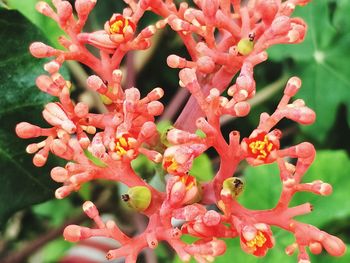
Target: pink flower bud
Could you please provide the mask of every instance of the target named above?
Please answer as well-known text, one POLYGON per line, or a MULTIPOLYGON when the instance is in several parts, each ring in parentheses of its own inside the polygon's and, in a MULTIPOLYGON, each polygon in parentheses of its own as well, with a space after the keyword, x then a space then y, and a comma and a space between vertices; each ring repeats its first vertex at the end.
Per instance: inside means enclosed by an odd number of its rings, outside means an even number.
POLYGON ((94 7, 97 1, 98 0, 76 0, 75 3, 75 8, 77 12, 79 19, 81 19, 85 20, 88 15, 94 7))
POLYGON ((207 226, 215 226, 219 224, 221 220, 221 217, 219 213, 213 210, 209 210, 208 213, 207 211, 203 217, 203 223, 207 226))
POLYGON ((99 213, 95 205, 90 201, 86 201, 83 205, 83 209, 86 215, 92 219, 94 219, 97 215, 98 217, 99 213))
POLYGON ((26 122, 22 122, 16 125, 16 133, 19 137, 24 139, 37 137, 41 136, 42 132, 42 128, 39 127, 26 122))
POLYGON ((293 77, 289 79, 284 91, 284 94, 290 97, 292 97, 297 93, 301 86, 301 80, 297 77, 293 77))
POLYGON ((142 127, 140 133, 141 137, 146 139, 151 137, 157 134, 157 128, 154 122, 148 121, 150 122, 145 122, 142 127))
POLYGON ((87 104, 80 102, 74 107, 74 111, 76 115, 80 118, 86 117, 88 115, 89 109, 87 104))
POLYGON ((316 115, 314 111, 309 108, 305 106, 303 107, 301 107, 287 108, 286 117, 294 121, 304 125, 308 125, 312 124, 315 120, 316 119, 316 115))
POLYGON ((167 65, 172 68, 182 68, 186 67, 187 61, 186 63, 186 59, 183 58, 173 54, 174 55, 169 55, 167 58, 167 65))
POLYGON ((87 86, 91 89, 96 91, 102 94, 105 94, 108 90, 107 86, 104 83, 101 78, 95 75, 91 75, 93 76, 89 76, 87 80, 87 86))
POLYGON ((55 126, 57 125, 60 126, 69 133, 71 133, 75 132, 76 128, 76 127, 72 121, 68 119, 67 115, 65 113, 59 105, 55 103, 48 103, 45 108, 43 112, 43 116, 47 122, 55 126))
POLYGON ((271 27, 271 31, 274 36, 286 35, 289 31, 291 28, 291 22, 289 17, 287 16, 279 16, 273 20, 271 27))
POLYGON ((62 141, 63 140, 58 139, 54 139, 50 146, 51 151, 56 155, 61 156, 63 156, 67 151, 67 144, 62 141))
POLYGON ((61 66, 57 61, 52 61, 50 62, 45 64, 44 67, 44 68, 48 73, 53 74, 59 71, 59 70, 61 66))
POLYGON ((68 225, 64 230, 63 235, 65 240, 72 242, 77 242, 81 240, 81 227, 77 225, 68 225))
POLYGON ((239 102, 235 104, 234 109, 236 116, 241 117, 245 116, 249 113, 250 109, 250 104, 248 102, 242 101, 243 102, 239 102))
POLYGON ((140 32, 140 35, 144 38, 148 38, 152 37, 155 33, 156 31, 156 27, 152 25, 150 26, 148 26, 140 32))
POLYGON ((48 153, 48 149, 45 148, 41 150, 36 154, 34 155, 33 160, 33 164, 38 167, 41 167, 45 165, 47 161, 48 153))
POLYGON ((346 251, 346 247, 342 240, 334 236, 328 235, 327 233, 327 237, 322 241, 323 248, 324 247, 329 254, 333 256, 337 256, 338 257, 343 255, 346 251))
POLYGON ((186 192, 186 188, 185 184, 180 181, 178 181, 174 183, 169 194, 169 200, 171 204, 175 205, 182 202, 185 196, 186 192))
POLYGON ((68 176, 68 172, 65 168, 61 167, 56 167, 51 170, 51 177, 54 181, 59 182, 63 182, 67 180, 69 175, 68 176))
POLYGON ((36 10, 40 13, 46 16, 50 17, 54 19, 57 17, 55 12, 53 10, 49 5, 49 4, 43 1, 39 1, 36 5, 36 10))
POLYGON ((164 109, 164 107, 162 103, 158 101, 154 101, 150 102, 147 106, 147 111, 150 115, 154 116, 158 116, 162 114, 164 109))
POLYGON ((322 245, 318 242, 312 241, 314 242, 310 242, 309 247, 311 253, 316 254, 316 255, 321 253, 322 251, 322 245))
POLYGON ((44 92, 54 96, 59 96, 61 90, 58 85, 56 85, 50 77, 46 75, 40 75, 36 80, 36 84, 38 88, 44 92))
POLYGON ((69 185, 70 186, 66 185, 68 186, 63 186, 59 188, 55 191, 55 197, 58 199, 62 199, 69 195, 74 189, 73 190, 73 186, 69 185))
POLYGON ((286 254, 290 256, 293 255, 296 250, 298 246, 296 243, 293 243, 293 244, 286 247, 285 252, 286 254))
POLYGON ((31 44, 29 48, 30 52, 34 57, 39 58, 44 58, 54 56, 58 54, 58 51, 50 46, 47 45, 41 42, 35 42, 31 44))
POLYGON ((65 25, 70 18, 72 17, 73 11, 72 5, 67 1, 61 1, 56 5, 57 9, 57 13, 59 18, 59 21, 61 25, 65 26, 65 25))
POLYGON ((152 91, 147 94, 147 98, 149 101, 153 101, 158 100, 164 96, 164 91, 163 89, 158 87, 158 88, 153 89, 152 91))
POLYGON ((215 68, 215 64, 211 57, 207 56, 201 56, 196 62, 198 70, 203 73, 208 74, 213 72, 215 68))
POLYGON ((197 81, 196 74, 194 69, 184 68, 186 69, 182 69, 179 73, 179 77, 184 86, 187 86, 192 83, 196 81, 197 81))

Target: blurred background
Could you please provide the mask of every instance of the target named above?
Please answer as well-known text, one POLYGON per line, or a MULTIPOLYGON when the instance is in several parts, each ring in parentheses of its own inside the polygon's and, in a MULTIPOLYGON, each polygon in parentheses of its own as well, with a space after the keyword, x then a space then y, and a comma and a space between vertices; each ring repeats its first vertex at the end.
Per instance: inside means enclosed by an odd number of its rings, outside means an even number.
MULTIPOLYGON (((143 230, 148 223, 144 217, 131 211, 120 202, 120 195, 126 191, 124 187, 113 182, 99 181, 85 184, 80 191, 63 200, 54 200, 54 191, 57 187, 49 177, 50 168, 63 162, 51 157, 45 168, 35 168, 31 161, 31 157, 25 153, 25 147, 30 141, 17 138, 14 132, 15 124, 23 120, 46 127, 41 116, 42 105, 53 98, 39 92, 35 85, 35 78, 44 72, 42 68, 44 61, 32 58, 27 49, 32 41, 41 41, 59 47, 57 39, 62 33, 55 23, 35 11, 36 0, 0 0, 0 92, 0 262, 14 263, 91 262, 87 261, 69 261, 70 256, 80 254, 101 263, 105 254, 87 244, 76 245, 63 241, 62 230, 66 224, 87 224, 91 223, 82 212, 81 205, 86 200, 93 200, 106 217, 115 219, 126 233, 135 235, 143 230), (61 258, 66 255, 66 262, 61 258)), ((282 147, 286 147, 305 141, 313 143, 318 151, 316 160, 304 178, 305 183, 318 179, 332 184, 334 191, 331 196, 321 197, 306 193, 296 194, 293 205, 309 202, 316 208, 311 214, 299 218, 343 239, 346 243, 350 244, 350 89, 350 0, 315 0, 304 8, 298 7, 294 16, 302 17, 310 27, 305 42, 297 45, 280 45, 269 49, 269 60, 255 68, 255 78, 257 85, 257 96, 251 101, 252 109, 248 117, 240 119, 222 118, 223 133, 227 134, 233 130, 239 130, 243 136, 248 136, 256 126, 261 112, 272 113, 282 96, 283 88, 288 78, 296 75, 302 79, 304 85, 296 97, 304 99, 307 105, 317 112, 317 120, 313 125, 303 127, 287 120, 282 121, 277 127, 283 131, 282 147)), ((136 86, 144 95, 158 85, 166 91, 162 101, 168 109, 158 121, 160 130, 164 130, 175 120, 189 95, 178 88, 178 71, 169 68, 166 64, 167 55, 174 54, 188 57, 179 37, 168 28, 155 35, 152 48, 146 51, 130 53, 123 61, 123 70, 128 73, 125 79, 124 87, 136 86)), ((265 209, 273 207, 278 200, 281 188, 277 166, 273 164, 253 168, 243 164, 237 174, 245 178, 247 187, 239 201, 250 209, 265 209)), ((293 235, 274 227, 276 246, 264 258, 258 259, 241 251, 238 239, 227 240, 228 247, 225 255, 217 258, 214 262, 243 262, 252 263, 297 262, 295 255, 290 257, 284 253, 285 247, 293 242, 293 235)), ((73 83, 73 98, 88 103, 93 112, 100 112, 104 109, 97 96, 85 89, 85 80, 92 72, 77 63, 67 63, 61 73, 73 83)), ((99 0, 84 31, 100 30, 113 13, 120 12, 125 5, 121 0, 99 0)), ((201 182, 210 179, 215 173, 218 160, 214 152, 210 152, 196 159, 192 172, 201 182)), ((146 249, 137 262, 181 262, 166 244, 162 243, 153 251, 146 249)), ((144 178, 159 188, 163 187, 160 170, 141 157, 133 162, 134 169, 144 178)), ((350 262, 350 252, 341 258, 333 258, 324 253, 312 257, 312 262, 350 262)), ((154 14, 146 13, 141 22, 140 29, 159 20, 154 14)), ((95 242, 113 248, 113 244, 96 239, 95 242)), ((193 242, 192 238, 184 236, 184 241, 193 242)))

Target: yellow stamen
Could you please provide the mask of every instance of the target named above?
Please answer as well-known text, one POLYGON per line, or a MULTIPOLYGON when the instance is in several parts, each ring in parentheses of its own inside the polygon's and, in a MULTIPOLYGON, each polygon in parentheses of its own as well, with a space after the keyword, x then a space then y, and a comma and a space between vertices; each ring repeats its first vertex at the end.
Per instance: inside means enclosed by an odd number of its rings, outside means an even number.
POLYGON ((257 158, 260 159, 265 159, 271 151, 273 147, 273 145, 269 140, 265 134, 264 140, 263 141, 257 140, 259 141, 252 142, 249 144, 249 148, 250 148, 252 153, 254 154, 258 154, 257 158))
POLYGON ((117 20, 119 21, 115 21, 110 27, 110 31, 111 33, 120 34, 121 32, 121 27, 123 27, 123 21, 121 20, 117 20))
POLYGON ((251 241, 246 242, 246 245, 250 248, 262 247, 265 243, 267 239, 266 238, 261 231, 258 231, 257 234, 254 239, 250 240, 251 241))

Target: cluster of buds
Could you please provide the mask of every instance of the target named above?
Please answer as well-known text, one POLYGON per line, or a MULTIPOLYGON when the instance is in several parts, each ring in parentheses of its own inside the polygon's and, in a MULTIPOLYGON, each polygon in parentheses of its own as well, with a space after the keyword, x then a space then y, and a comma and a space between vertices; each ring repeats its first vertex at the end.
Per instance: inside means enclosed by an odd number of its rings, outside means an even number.
POLYGON ((129 187, 128 192, 121 197, 130 207, 148 217, 150 222, 144 232, 134 237, 129 237, 112 221, 103 222, 95 205, 89 201, 84 203, 83 209, 87 216, 95 222, 96 228, 71 225, 64 230, 64 236, 67 241, 75 242, 95 236, 104 236, 119 241, 120 247, 108 252, 107 259, 125 257, 126 262, 136 262, 138 254, 146 247, 154 249, 161 240, 167 242, 184 262, 193 257, 199 262, 210 262, 226 251, 226 244, 221 238, 239 238, 243 250, 248 253, 260 257, 265 255, 275 242, 270 226, 277 226, 294 234, 295 242, 285 250, 289 255, 298 249, 298 263, 310 263, 306 248, 317 255, 324 247, 331 255, 339 256, 345 253, 345 245, 341 240, 312 226, 296 221, 293 217, 311 212, 312 206, 308 203, 290 208, 290 202, 295 192, 306 191, 321 195, 330 195, 333 187, 321 181, 302 183, 303 176, 314 160, 315 150, 312 144, 305 142, 284 149, 280 142, 282 132, 274 128, 279 121, 286 118, 304 125, 312 124, 316 118, 314 112, 300 99, 290 102, 301 86, 301 80, 295 77, 289 79, 280 102, 272 114, 262 113, 257 127, 248 138, 241 139, 238 131, 232 131, 227 142, 220 128, 220 116, 243 117, 250 113, 249 99, 255 95, 254 67, 267 59, 266 49, 272 45, 284 43, 299 43, 304 39, 306 26, 302 19, 290 17, 296 6, 308 4, 309 0, 251 0, 247 1, 205 0, 195 0, 193 7, 184 1, 177 5, 171 0, 124 0, 128 6, 120 13, 115 13, 105 24, 103 30, 87 33, 82 31, 90 13, 96 4, 96 0, 75 0, 75 11, 68 1, 52 0, 54 8, 45 2, 38 2, 36 10, 56 21, 66 34, 58 39, 65 50, 59 50, 37 41, 30 46, 31 54, 38 58, 54 58, 43 67, 49 73, 38 77, 36 83, 40 90, 58 98, 57 102, 48 103, 43 111, 43 117, 53 127, 45 129, 26 122, 19 123, 16 128, 17 135, 22 138, 47 137, 43 141, 28 145, 27 152, 35 155, 33 161, 36 166, 43 166, 50 152, 68 161, 65 167, 55 167, 51 173, 52 179, 63 184, 56 192, 56 197, 60 199, 79 189, 83 183, 96 179, 105 179, 119 182, 129 187), (123 89, 123 76, 120 65, 123 58, 130 50, 143 50, 150 47, 152 36, 167 25, 179 35, 188 51, 190 59, 171 54, 167 60, 168 67, 181 69, 179 75, 180 86, 187 89, 192 95, 173 127, 166 133, 166 143, 161 140, 155 122, 155 117, 161 115, 164 107, 160 100, 165 92, 160 88, 155 88, 142 99, 138 88, 123 89), (246 185, 240 177, 233 177, 240 162, 246 160, 252 167, 275 162, 279 165, 282 190, 280 199, 275 207, 268 210, 250 210, 239 204, 238 199, 246 185), (87 87, 99 94, 106 109, 106 113, 90 113, 88 105, 70 99, 71 83, 65 80, 59 72, 60 67, 67 60, 75 60, 90 68, 96 74, 87 78, 87 87), (157 190, 135 173, 130 162, 142 154, 155 163, 161 163, 167 176, 165 193, 157 190), (220 158, 220 166, 214 177, 208 182, 199 182, 191 172, 194 159, 209 149, 214 148, 220 158), (138 23, 146 11, 159 15, 159 21, 142 29, 138 23), (180 239, 183 233, 199 238, 192 244, 187 244, 180 239), (92 46, 99 51, 99 57, 90 52, 92 46), (239 71, 235 83, 230 86, 230 82, 239 71), (195 134, 195 129, 200 129, 204 136, 195 134), (297 159, 295 164, 290 163, 289 158, 297 159))

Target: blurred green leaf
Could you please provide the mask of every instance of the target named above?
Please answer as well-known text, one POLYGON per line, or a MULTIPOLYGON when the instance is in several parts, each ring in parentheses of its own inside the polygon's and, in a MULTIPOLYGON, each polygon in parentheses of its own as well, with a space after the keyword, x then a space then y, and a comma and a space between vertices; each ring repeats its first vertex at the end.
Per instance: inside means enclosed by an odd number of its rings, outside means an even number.
POLYGON ((74 243, 67 242, 67 241, 62 238, 64 237, 61 237, 49 243, 43 247, 41 254, 42 260, 43 263, 46 263, 59 262, 59 261, 65 253, 66 252, 73 246, 74 246, 74 243))
POLYGON ((212 167, 212 163, 208 156, 204 153, 194 159, 192 167, 190 171, 190 174, 196 177, 197 180, 202 181, 207 181, 211 180, 214 176, 213 168, 212 167))
MULTIPOLYGON (((59 27, 56 22, 40 13, 35 9, 36 4, 39 0, 7 0, 8 6, 13 9, 17 10, 21 13, 41 30, 49 40, 45 43, 50 42, 57 47, 61 47, 57 40, 59 36, 63 35, 64 33, 59 27)), ((51 3, 51 0, 46 0, 45 2, 51 3)))
POLYGON ((0 10, 0 36, 2 48, 0 50, 0 87, 2 98, 0 101, 0 120, 1 124, 0 129, 0 168, 1 172, 0 181, 0 226, 4 223, 8 216, 18 210, 54 197, 53 191, 56 186, 49 177, 50 165, 47 165, 43 168, 34 167, 32 163, 32 157, 25 152, 25 148, 28 143, 33 141, 20 139, 15 134, 15 125, 22 121, 27 121, 35 124, 42 125, 41 111, 44 104, 53 98, 39 91, 35 86, 35 77, 43 73, 42 64, 36 59, 31 56, 28 51, 28 45, 35 40, 44 40, 43 37, 33 25, 20 14, 15 11, 0 10))
POLYGON ((330 0, 319 0, 313 2, 306 6, 297 10, 296 15, 303 17, 308 25, 308 33, 306 39, 302 44, 294 45, 281 45, 274 47, 269 50, 270 58, 276 61, 280 61, 287 58, 292 58, 295 62, 295 66, 290 69, 291 74, 300 76, 303 82, 303 86, 297 97, 304 99, 309 107, 315 110, 318 117, 314 125, 302 127, 304 131, 320 141, 324 140, 328 132, 334 123, 337 110, 340 104, 346 105, 348 110, 348 122, 350 125, 350 48, 350 25, 349 21, 350 5, 348 0, 335 2, 330 0), (333 2, 335 6, 335 10, 331 13, 330 6, 333 2))
POLYGON ((107 168, 107 164, 105 163, 100 159, 94 156, 90 151, 86 150, 84 150, 84 153, 87 158, 95 165, 99 167, 105 168, 106 166, 107 168))
POLYGON ((67 217, 71 216, 74 209, 69 199, 65 199, 61 200, 54 199, 47 202, 33 206, 32 209, 35 214, 48 219, 49 219, 51 225, 57 227, 61 225, 67 217))

